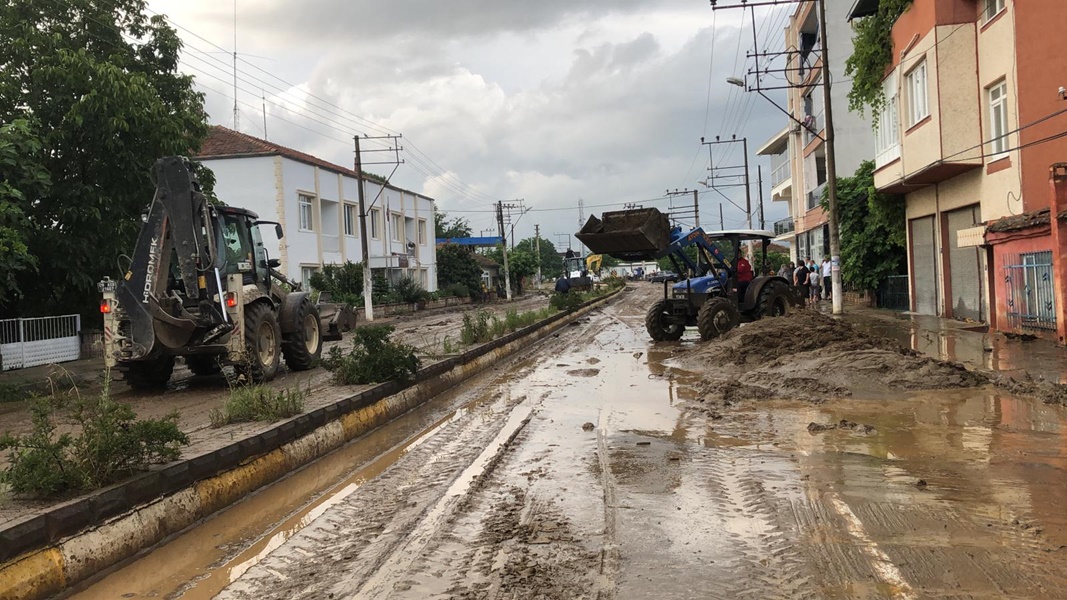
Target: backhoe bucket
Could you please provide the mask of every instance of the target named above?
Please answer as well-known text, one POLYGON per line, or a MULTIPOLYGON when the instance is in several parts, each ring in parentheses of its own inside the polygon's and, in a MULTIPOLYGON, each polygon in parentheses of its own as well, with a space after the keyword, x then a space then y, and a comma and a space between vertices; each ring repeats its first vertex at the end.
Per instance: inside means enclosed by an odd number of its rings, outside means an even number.
POLYGON ((601 219, 592 215, 576 236, 592 253, 607 254, 622 260, 646 260, 655 258, 670 245, 670 226, 667 216, 654 208, 604 212, 601 219))

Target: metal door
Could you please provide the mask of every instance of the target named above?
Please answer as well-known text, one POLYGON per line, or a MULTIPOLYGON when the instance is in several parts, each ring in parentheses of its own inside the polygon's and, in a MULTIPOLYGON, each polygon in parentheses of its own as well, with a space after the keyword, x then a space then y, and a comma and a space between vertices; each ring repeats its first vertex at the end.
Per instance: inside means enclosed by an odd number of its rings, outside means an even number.
POLYGON ((933 315, 938 314, 937 289, 937 270, 934 216, 929 216, 910 220, 912 255, 912 263, 914 278, 914 311, 920 314, 933 315))
POLYGON ((945 213, 948 242, 948 267, 950 280, 952 316, 959 319, 969 319, 975 321, 983 321, 983 283, 980 252, 977 247, 958 247, 958 230, 973 228, 979 223, 979 205, 973 205, 945 213))

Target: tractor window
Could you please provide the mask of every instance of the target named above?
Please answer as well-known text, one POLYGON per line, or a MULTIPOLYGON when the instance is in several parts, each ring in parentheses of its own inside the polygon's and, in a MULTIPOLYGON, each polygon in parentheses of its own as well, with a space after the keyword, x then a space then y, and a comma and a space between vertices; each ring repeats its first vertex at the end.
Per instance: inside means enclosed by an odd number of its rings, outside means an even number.
POLYGON ((253 251, 247 219, 234 215, 224 215, 224 228, 223 232, 225 257, 225 273, 229 274, 240 273, 251 273, 253 269, 253 251))

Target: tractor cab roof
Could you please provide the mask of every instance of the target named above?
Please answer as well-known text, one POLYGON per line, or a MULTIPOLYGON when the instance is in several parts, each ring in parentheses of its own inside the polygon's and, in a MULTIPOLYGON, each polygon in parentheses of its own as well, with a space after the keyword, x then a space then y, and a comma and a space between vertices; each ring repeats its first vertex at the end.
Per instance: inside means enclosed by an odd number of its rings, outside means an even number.
POLYGON ((253 219, 258 219, 258 214, 247 209, 237 207, 225 206, 217 206, 216 209, 223 214, 247 217, 253 219))
POLYGON ((773 240, 775 236, 774 232, 766 230, 754 230, 745 229, 741 230, 706 231, 707 236, 713 239, 738 239, 742 241, 755 240, 773 240))

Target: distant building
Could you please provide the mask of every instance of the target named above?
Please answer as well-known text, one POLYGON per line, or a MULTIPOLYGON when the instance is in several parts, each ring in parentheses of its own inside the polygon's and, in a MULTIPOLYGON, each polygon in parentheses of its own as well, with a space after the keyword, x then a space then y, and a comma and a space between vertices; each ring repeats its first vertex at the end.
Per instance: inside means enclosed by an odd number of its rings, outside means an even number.
MULTIPOLYGON (((214 126, 196 158, 215 173, 215 192, 224 203, 253 210, 264 220, 277 221, 283 225, 285 238, 277 241, 270 233, 264 235, 269 255, 280 259, 282 274, 305 283, 323 265, 362 261, 361 252, 357 174, 354 170, 331 163, 293 149, 219 126, 214 126)), ((368 210, 367 225, 371 271, 394 281, 406 273, 430 291, 437 290, 436 249, 434 241, 434 200, 420 194, 376 182, 365 178, 364 191, 368 210)))
MULTIPOLYGON (((1061 227, 1062 209, 1050 191, 1050 169, 1054 163, 1067 161, 1066 103, 1060 91, 1067 83, 1067 57, 1060 41, 1067 28, 1067 11, 1062 0, 916 0, 892 28, 892 63, 882 84, 887 100, 875 137, 877 142, 875 185, 881 191, 905 195, 911 308, 914 312, 989 323, 1001 331, 1064 332, 1063 277, 1056 264, 1064 249, 1054 247, 1051 228, 1061 227)), ((861 18, 877 10, 878 0, 858 1, 850 17, 861 18)))
MULTIPOLYGON (((793 87, 787 90, 787 109, 795 120, 788 120, 785 127, 757 150, 757 154, 770 157, 771 201, 787 202, 790 216, 773 225, 779 240, 789 242, 791 259, 796 260, 810 258, 818 260, 829 253, 828 219, 820 204, 827 177, 824 136, 826 103, 822 85, 822 33, 819 27, 817 2, 800 2, 785 29, 785 47, 790 49, 785 66, 793 87)), ((844 73, 846 60, 852 53, 852 29, 845 16, 855 0, 826 0, 830 43, 831 101, 834 115, 837 171, 839 177, 851 176, 863 161, 875 158, 875 144, 870 132, 870 120, 848 110, 848 87, 844 73)))

